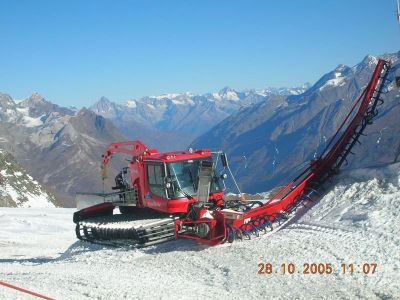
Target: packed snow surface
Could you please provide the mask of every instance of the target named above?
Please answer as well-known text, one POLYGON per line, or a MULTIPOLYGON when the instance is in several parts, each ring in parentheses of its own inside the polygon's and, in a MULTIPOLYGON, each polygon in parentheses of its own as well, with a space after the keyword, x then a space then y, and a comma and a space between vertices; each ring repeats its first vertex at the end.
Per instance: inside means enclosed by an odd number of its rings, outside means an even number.
MULTIPOLYGON (((72 209, 48 208, 44 209, 0 208, 0 280, 59 299, 255 299, 400 299, 400 293, 400 218, 400 163, 380 168, 357 170, 343 174, 336 178, 324 197, 302 217, 274 234, 246 241, 212 247, 206 247, 187 240, 179 240, 143 249, 121 248, 110 248, 79 241, 75 238, 72 209), (303 263, 331 263, 334 271, 331 275, 303 274, 303 263), (273 273, 268 275, 257 275, 259 262, 272 263, 273 273), (293 263, 297 269, 293 274, 280 274, 281 263, 293 263), (361 265, 377 263, 375 274, 363 275, 361 265), (341 263, 355 265, 353 274, 341 274, 341 263)), ((0 299, 29 299, 22 293, 0 286, 0 299)))

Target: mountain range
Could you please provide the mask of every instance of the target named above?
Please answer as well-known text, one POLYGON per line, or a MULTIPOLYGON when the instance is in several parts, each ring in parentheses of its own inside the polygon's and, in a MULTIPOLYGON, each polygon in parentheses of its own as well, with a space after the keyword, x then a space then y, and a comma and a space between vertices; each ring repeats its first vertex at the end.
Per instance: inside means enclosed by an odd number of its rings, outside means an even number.
MULTIPOLYGON (((81 109, 61 107, 48 101, 37 92, 21 102, 14 101, 9 95, 0 93, 0 147, 11 153, 33 178, 57 196, 64 206, 73 206, 75 192, 97 192, 113 185, 113 177, 125 163, 122 158, 114 159, 110 167, 110 178, 103 184, 100 178, 101 155, 109 143, 129 139, 140 139, 151 148, 156 147, 162 151, 183 149, 189 146, 196 148, 210 148, 227 152, 233 169, 244 191, 253 193, 265 191, 288 180, 308 161, 318 154, 337 128, 354 101, 368 82, 377 61, 375 56, 367 56, 363 61, 352 67, 341 65, 323 76, 313 85, 291 88, 238 91, 227 87, 217 92, 197 95, 191 93, 169 94, 145 97, 120 104, 115 103, 104 97, 88 108, 81 109)), ((369 127, 368 136, 363 138, 363 145, 356 147, 356 156, 351 161, 351 166, 364 166, 389 162, 396 155, 400 138, 397 123, 399 95, 398 90, 392 82, 388 87, 385 104, 379 108, 380 113, 373 126, 369 127)), ((393 80, 399 66, 399 52, 383 56, 392 61, 393 67, 389 77, 393 80)))
MULTIPOLYGON (((303 94, 284 97, 274 96, 265 101, 261 101, 241 110, 222 121, 208 132, 195 140, 191 146, 195 148, 209 147, 226 151, 231 160, 231 164, 244 190, 251 193, 263 191, 290 181, 311 159, 316 158, 329 141, 349 111, 357 98, 368 83, 378 60, 377 57, 369 55, 360 63, 352 67, 341 65, 323 76, 303 94)), ((388 79, 392 81, 385 89, 384 104, 378 108, 379 114, 372 125, 367 127, 367 136, 361 138, 362 145, 357 145, 354 150, 355 154, 349 158, 349 167, 372 166, 393 162, 399 152, 400 134, 398 127, 398 116, 400 112, 399 100, 400 95, 399 90, 395 85, 394 79, 400 68, 400 53, 388 54, 381 56, 392 63, 388 79)))
MULTIPOLYGON (((0 147, 12 153, 21 165, 36 179, 54 193, 64 206, 73 206, 76 191, 102 190, 103 186, 100 177, 100 165, 101 155, 109 143, 125 139, 114 126, 111 122, 85 108, 78 111, 72 109, 60 107, 49 102, 40 95, 36 93, 24 101, 17 103, 6 94, 0 94, 0 147)), ((115 174, 122 165, 113 164, 115 169, 111 168, 111 174, 115 174)), ((112 182, 111 178, 105 185, 109 186, 112 182)))
POLYGON ((103 97, 89 109, 81 109, 61 107, 48 101, 37 92, 21 102, 14 101, 9 95, 0 93, 0 147, 12 153, 18 161, 37 180, 55 194, 63 206, 74 206, 75 192, 96 192, 109 190, 113 183, 113 178, 124 164, 123 157, 114 159, 109 171, 110 177, 103 183, 100 179, 100 168, 101 156, 108 144, 117 141, 132 139, 141 139, 150 147, 159 147, 163 150, 185 149, 195 137, 209 129, 221 119, 243 107, 267 97, 274 93, 281 94, 294 94, 302 92, 307 86, 299 88, 241 92, 226 88, 217 93, 198 96, 189 93, 164 95, 155 97, 147 97, 137 100, 131 100, 123 105, 116 104, 103 97), (186 121, 185 126, 179 124, 186 121))
POLYGON ((92 111, 112 121, 117 128, 126 136, 131 139, 139 139, 145 142, 150 147, 155 147, 162 151, 168 151, 186 148, 194 139, 207 131, 224 119, 240 109, 255 103, 266 100, 273 95, 295 95, 303 93, 310 87, 308 83, 300 87, 275 89, 271 88, 260 90, 237 91, 231 88, 226 87, 217 92, 200 95, 196 95, 189 92, 146 97, 136 100, 129 100, 123 104, 117 104, 104 97, 90 107, 92 111))

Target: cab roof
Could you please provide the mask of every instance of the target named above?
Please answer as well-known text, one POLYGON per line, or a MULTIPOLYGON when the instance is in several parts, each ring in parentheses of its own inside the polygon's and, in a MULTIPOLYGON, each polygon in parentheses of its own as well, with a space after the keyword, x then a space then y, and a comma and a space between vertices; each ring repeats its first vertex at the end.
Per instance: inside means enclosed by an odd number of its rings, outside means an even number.
POLYGON ((164 162, 170 162, 186 160, 194 159, 209 158, 210 158, 212 154, 210 150, 208 149, 193 150, 189 149, 188 151, 180 151, 161 153, 154 149, 150 149, 147 154, 143 159, 145 161, 155 161, 153 160, 164 162))

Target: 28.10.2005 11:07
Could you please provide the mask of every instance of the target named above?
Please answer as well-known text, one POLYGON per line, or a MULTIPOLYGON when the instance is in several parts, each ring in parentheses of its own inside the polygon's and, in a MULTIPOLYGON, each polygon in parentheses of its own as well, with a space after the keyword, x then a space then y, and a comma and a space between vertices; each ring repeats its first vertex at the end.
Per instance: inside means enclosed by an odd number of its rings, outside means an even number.
POLYGON ((295 264, 291 263, 282 263, 279 267, 275 267, 270 263, 264 263, 262 262, 258 264, 258 270, 257 274, 261 275, 278 274, 292 274, 317 275, 343 274, 347 274, 351 275, 357 273, 367 275, 371 275, 375 273, 377 268, 377 263, 364 263, 360 264, 348 263, 342 263, 339 268, 331 263, 304 263, 302 269, 297 268, 295 264))

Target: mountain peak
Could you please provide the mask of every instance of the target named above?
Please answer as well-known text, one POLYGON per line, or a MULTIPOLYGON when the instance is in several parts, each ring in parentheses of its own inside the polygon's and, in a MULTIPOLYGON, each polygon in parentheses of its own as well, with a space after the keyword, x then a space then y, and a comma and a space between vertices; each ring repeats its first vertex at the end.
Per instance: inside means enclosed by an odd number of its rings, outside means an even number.
POLYGON ((236 91, 232 88, 228 86, 225 86, 225 87, 221 89, 218 93, 221 94, 225 94, 231 92, 235 92, 236 94, 236 91))
POLYGON ((135 108, 137 107, 137 103, 136 100, 132 99, 128 100, 127 100, 125 104, 126 107, 131 108, 135 108))
POLYGON ((105 96, 101 96, 99 100, 98 99, 97 103, 112 104, 112 102, 106 97, 105 96))
POLYGON ((377 64, 378 60, 378 58, 374 56, 370 55, 368 55, 363 59, 362 64, 375 65, 377 64))
POLYGON ((0 93, 0 105, 4 107, 9 106, 14 106, 15 104, 14 100, 12 99, 10 95, 6 94, 0 93))
POLYGON ((20 103, 22 106, 27 107, 33 107, 40 106, 43 104, 50 103, 48 102, 47 102, 43 96, 37 92, 34 92, 32 95, 21 102, 20 103))
POLYGON ((238 101, 239 99, 237 92, 234 89, 227 86, 226 86, 218 92, 219 97, 223 100, 225 100, 238 101))
POLYGON ((110 107, 114 105, 114 103, 106 97, 105 96, 101 96, 98 101, 97 101, 91 106, 94 107, 101 108, 110 107))
POLYGON ((37 92, 34 92, 28 99, 29 102, 32 103, 36 103, 45 102, 45 100, 43 96, 37 92))
POLYGON ((102 115, 104 114, 108 116, 115 114, 117 109, 117 105, 106 97, 102 96, 99 100, 92 105, 89 109, 93 111, 97 114, 102 115))
POLYGON ((342 72, 348 69, 349 69, 349 67, 343 64, 339 64, 335 69, 335 72, 342 72))
POLYGON ((79 117, 86 115, 94 115, 95 113, 91 110, 85 107, 83 107, 77 112, 76 116, 79 117))
POLYGON ((386 53, 381 56, 381 57, 387 61, 391 62, 393 64, 399 61, 400 59, 400 51, 393 53, 386 53))
POLYGON ((345 65, 341 64, 339 64, 334 70, 328 73, 327 73, 318 80, 312 88, 310 88, 311 92, 317 89, 321 91, 327 88, 333 88, 338 86, 342 86, 346 84, 346 80, 348 76, 351 71, 351 68, 345 65))

